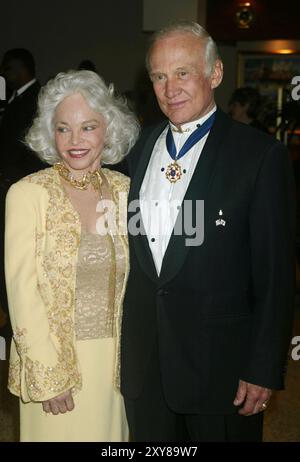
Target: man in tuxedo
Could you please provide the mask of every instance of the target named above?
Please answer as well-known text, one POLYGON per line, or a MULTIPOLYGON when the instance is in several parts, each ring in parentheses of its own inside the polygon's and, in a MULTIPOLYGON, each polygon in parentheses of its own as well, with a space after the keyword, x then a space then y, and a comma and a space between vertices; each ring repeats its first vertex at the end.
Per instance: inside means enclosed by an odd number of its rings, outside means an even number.
MULTIPOLYGON (((0 302, 4 310, 7 311, 7 305, 3 263, 4 208, 6 194, 10 185, 26 175, 45 167, 46 165, 37 158, 35 154, 26 147, 23 142, 26 131, 31 125, 34 116, 36 111, 37 99, 40 88, 40 85, 35 76, 35 63, 32 54, 26 49, 19 48, 9 50, 4 54, 1 65, 1 73, 6 81, 7 93, 10 95, 4 109, 3 115, 0 122, 0 302)), ((10 336, 10 329, 7 325, 6 328, 0 331, 1 335, 10 336)))
POLYGON ((147 56, 147 65, 159 105, 168 120, 144 132, 129 156, 129 166, 132 179, 129 201, 129 237, 131 268, 124 304, 121 344, 121 386, 133 441, 262 441, 263 412, 267 407, 273 389, 283 389, 285 367, 292 328, 294 283, 294 217, 295 201, 293 179, 285 147, 269 135, 233 120, 216 106, 213 93, 223 78, 223 66, 213 40, 203 28, 195 23, 177 23, 154 34, 147 56))
POLYGON ((38 93, 40 89, 40 85, 35 76, 35 64, 33 56, 28 50, 20 48, 8 50, 4 55, 1 66, 2 74, 5 78, 7 87, 11 90, 11 96, 8 100, 0 126, 0 170, 2 182, 12 183, 27 175, 46 166, 23 144, 24 135, 31 124, 36 111, 38 93))

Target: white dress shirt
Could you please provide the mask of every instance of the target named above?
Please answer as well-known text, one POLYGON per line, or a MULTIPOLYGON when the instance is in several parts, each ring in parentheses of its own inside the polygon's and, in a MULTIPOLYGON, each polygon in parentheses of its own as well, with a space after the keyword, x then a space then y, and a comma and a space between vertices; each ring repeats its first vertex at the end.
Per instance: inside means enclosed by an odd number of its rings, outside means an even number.
POLYGON ((9 104, 18 96, 19 96, 26 91, 29 87, 33 85, 37 80, 36 78, 35 78, 28 82, 17 90, 15 91, 14 92, 8 101, 8 105, 9 104))
MULTIPOLYGON (((158 275, 160 274, 163 258, 166 250, 184 197, 208 136, 209 132, 201 139, 178 161, 183 172, 181 177, 177 182, 172 183, 166 178, 165 174, 167 168, 173 161, 167 150, 166 143, 166 136, 169 126, 168 125, 157 140, 152 153, 139 194, 142 219, 158 275)), ((175 126, 170 123, 177 152, 178 153, 187 139, 197 127, 197 125, 202 124, 217 110, 215 106, 210 112, 203 117, 199 119, 181 126, 182 133, 178 132, 175 126)))

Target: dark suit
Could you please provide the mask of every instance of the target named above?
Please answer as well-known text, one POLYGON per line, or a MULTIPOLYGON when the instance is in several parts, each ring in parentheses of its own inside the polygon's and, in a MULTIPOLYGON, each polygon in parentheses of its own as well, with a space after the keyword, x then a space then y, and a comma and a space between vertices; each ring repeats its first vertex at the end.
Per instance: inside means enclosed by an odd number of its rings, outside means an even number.
POLYGON ((36 155, 27 148, 23 143, 26 132, 30 127, 36 112, 37 104, 37 99, 40 88, 40 84, 35 82, 19 96, 14 99, 11 103, 7 105, 4 114, 0 127, 0 174, 11 183, 16 181, 30 173, 32 173, 46 166, 46 165, 39 160, 36 155))
POLYGON ((31 125, 36 112, 38 94, 40 89, 40 84, 35 82, 19 96, 14 99, 11 103, 6 105, 3 117, 0 123, 0 301, 6 311, 7 309, 6 291, 4 279, 3 258, 4 213, 5 197, 9 186, 23 177, 29 174, 44 168, 46 165, 37 158, 37 156, 26 147, 23 142, 24 137, 27 130, 31 125))
MULTIPOLYGON (((121 357, 121 389, 126 399, 135 400, 142 392, 154 344, 157 343, 163 393, 169 408, 179 414, 231 414, 237 412, 233 402, 238 387, 239 379, 268 388, 279 389, 283 388, 285 367, 292 328, 294 293, 294 232, 295 198, 293 179, 285 147, 272 137, 231 119, 219 109, 215 122, 208 137, 185 196, 184 200, 204 200, 204 243, 198 247, 185 246, 186 235, 172 235, 163 260, 160 277, 156 272, 146 235, 129 236, 131 268, 124 305, 121 357), (215 224, 222 209, 225 226, 215 224)), ((142 136, 129 157, 132 181, 129 201, 139 199, 139 192, 155 142, 166 124, 164 123, 142 136)))

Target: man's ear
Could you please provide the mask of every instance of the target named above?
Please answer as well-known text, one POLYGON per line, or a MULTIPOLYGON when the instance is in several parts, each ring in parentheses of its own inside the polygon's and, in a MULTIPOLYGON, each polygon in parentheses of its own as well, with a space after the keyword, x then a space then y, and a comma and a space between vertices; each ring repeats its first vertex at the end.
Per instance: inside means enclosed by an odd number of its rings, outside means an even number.
POLYGON ((223 76, 223 64, 221 60, 219 59, 217 60, 216 60, 212 74, 210 78, 211 78, 211 89, 213 89, 217 88, 220 84, 222 80, 223 76))

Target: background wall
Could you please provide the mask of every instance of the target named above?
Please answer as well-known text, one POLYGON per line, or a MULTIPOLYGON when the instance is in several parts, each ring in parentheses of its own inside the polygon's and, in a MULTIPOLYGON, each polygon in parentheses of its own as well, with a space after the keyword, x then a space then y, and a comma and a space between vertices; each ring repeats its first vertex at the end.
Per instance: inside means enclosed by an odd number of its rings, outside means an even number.
POLYGON ((151 31, 159 29, 164 25, 174 20, 184 20, 197 21, 198 17, 198 0, 143 0, 143 29, 146 31, 151 31))
MULTIPOLYGON (((137 78, 141 78, 141 71, 144 67, 144 59, 149 33, 144 31, 163 26, 166 22, 178 19, 188 19, 197 20, 212 33, 219 46, 221 56, 224 62, 224 77, 222 85, 216 91, 216 101, 225 111, 231 94, 237 85, 237 51, 274 51, 277 46, 276 41, 254 41, 253 39, 245 41, 238 39, 228 42, 224 41, 223 35, 230 32, 230 37, 237 34, 233 8, 238 3, 232 0, 209 2, 205 0, 131 0, 113 0, 109 1, 91 0, 81 3, 78 7, 72 0, 46 2, 9 0, 0 4, 0 59, 7 48, 24 47, 31 50, 36 60, 38 76, 42 83, 58 72, 72 68, 76 68, 82 59, 90 59, 96 64, 98 72, 108 82, 113 82, 120 92, 134 89, 137 78), (218 22, 222 21, 222 28, 216 27, 218 22)), ((300 51, 300 42, 296 42, 293 47, 300 51)), ((269 2, 259 2, 269 6, 264 9, 270 12, 269 2)), ((290 8, 285 8, 284 13, 294 11, 290 8)), ((287 0, 287 4, 294 4, 294 1, 287 0)), ((282 16, 282 11, 277 17, 282 16)))
POLYGON ((143 66, 147 35, 142 33, 143 5, 141 0, 133 0, 127 1, 119 0, 109 1, 93 0, 83 1, 78 4, 69 0, 63 1, 55 0, 39 2, 31 0, 24 2, 11 0, 1 3, 0 10, 1 23, 0 30, 0 57, 9 48, 21 47, 28 48, 33 54, 36 60, 38 75, 42 83, 57 72, 77 67, 81 59, 90 59, 95 62, 98 71, 108 82, 113 81, 121 92, 133 87, 137 72, 143 66))
MULTIPOLYGON (((35 57, 38 76, 42 84, 50 77, 61 71, 76 68, 82 59, 90 59, 96 64, 97 70, 107 82, 114 82, 117 89, 121 92, 132 90, 144 67, 144 59, 149 33, 145 32, 175 19, 184 19, 199 20, 205 27, 206 13, 206 0, 190 0, 186 2, 170 0, 114 0, 109 2, 90 0, 77 5, 69 0, 63 1, 39 2, 32 0, 23 1, 11 0, 1 4, 0 59, 7 49, 21 47, 29 49, 35 57)), ((227 104, 228 96, 235 84, 235 63, 232 56, 234 51, 225 46, 221 51, 225 62, 226 73, 224 81, 217 93, 218 103, 225 108, 227 104)))
POLYGON ((223 62, 224 68, 224 73, 223 80, 220 86, 216 89, 215 94, 215 98, 218 105, 226 112, 228 108, 228 102, 230 97, 232 93, 235 89, 237 84, 237 52, 235 46, 222 44, 218 44, 219 53, 223 62))

